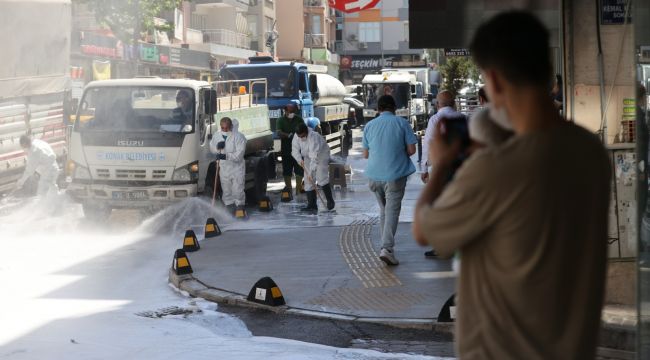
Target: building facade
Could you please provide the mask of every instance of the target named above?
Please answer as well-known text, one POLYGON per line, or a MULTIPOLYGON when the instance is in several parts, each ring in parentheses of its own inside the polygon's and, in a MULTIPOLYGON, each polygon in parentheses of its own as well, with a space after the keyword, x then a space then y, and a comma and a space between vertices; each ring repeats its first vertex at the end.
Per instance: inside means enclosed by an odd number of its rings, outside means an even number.
POLYGON ((340 78, 346 84, 353 84, 360 83, 364 75, 375 72, 386 66, 390 66, 393 61, 418 61, 424 58, 424 49, 410 49, 409 44, 409 25, 408 0, 381 0, 375 8, 345 15, 337 21, 338 34, 336 46, 337 51, 340 56, 340 78))
POLYGON ((331 75, 338 77, 339 57, 334 51, 336 40, 336 20, 337 12, 331 8, 326 0, 283 0, 278 2, 276 11, 278 22, 277 26, 279 35, 277 57, 281 60, 293 60, 302 62, 326 65, 331 75))

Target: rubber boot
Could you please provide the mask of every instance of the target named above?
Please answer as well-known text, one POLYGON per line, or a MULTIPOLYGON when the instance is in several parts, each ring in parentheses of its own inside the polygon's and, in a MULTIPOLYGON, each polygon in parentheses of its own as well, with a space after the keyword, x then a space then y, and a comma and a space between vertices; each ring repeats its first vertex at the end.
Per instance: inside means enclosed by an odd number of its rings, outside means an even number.
POLYGON ((327 184, 321 187, 325 195, 327 202, 327 208, 328 210, 332 210, 335 206, 335 202, 333 198, 332 191, 330 184, 327 184))
POLYGON ((298 195, 305 192, 303 184, 303 177, 301 176, 296 175, 296 195, 298 195))
POLYGON ((290 190, 292 189, 292 185, 291 180, 292 180, 292 176, 284 176, 285 188, 290 190))
POLYGON ((302 208, 301 211, 303 211, 316 212, 318 209, 316 201, 316 195, 317 197, 315 190, 311 190, 313 191, 306 191, 305 193, 307 197, 307 202, 308 200, 307 206, 302 208))

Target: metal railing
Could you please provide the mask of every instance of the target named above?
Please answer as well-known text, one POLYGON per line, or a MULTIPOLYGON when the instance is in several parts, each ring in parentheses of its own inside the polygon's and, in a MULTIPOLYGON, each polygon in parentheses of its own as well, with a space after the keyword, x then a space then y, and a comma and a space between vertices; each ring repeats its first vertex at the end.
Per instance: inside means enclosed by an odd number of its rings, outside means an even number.
POLYGON ((268 91, 267 78, 255 78, 257 79, 231 80, 216 81, 212 83, 213 88, 217 91, 217 111, 223 111, 250 107, 258 104, 265 103, 268 91), (263 87, 263 92, 254 90, 256 86, 263 87))
POLYGON ((250 49, 251 41, 250 37, 248 35, 241 33, 225 29, 210 29, 206 30, 203 30, 203 39, 204 43, 210 43, 245 49, 250 49))
POLYGON ((316 47, 326 47, 327 43, 326 42, 325 34, 305 34, 304 39, 304 46, 309 48, 316 47))

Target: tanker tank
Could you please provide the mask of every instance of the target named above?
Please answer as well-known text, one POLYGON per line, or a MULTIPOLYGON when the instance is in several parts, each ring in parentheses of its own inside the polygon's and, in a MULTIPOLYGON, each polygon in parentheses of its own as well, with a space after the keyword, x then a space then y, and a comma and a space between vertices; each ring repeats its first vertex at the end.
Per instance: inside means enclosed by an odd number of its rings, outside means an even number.
POLYGON ((319 93, 319 97, 315 102, 314 106, 337 105, 341 104, 346 95, 346 90, 344 85, 337 79, 329 74, 317 73, 317 85, 319 93))

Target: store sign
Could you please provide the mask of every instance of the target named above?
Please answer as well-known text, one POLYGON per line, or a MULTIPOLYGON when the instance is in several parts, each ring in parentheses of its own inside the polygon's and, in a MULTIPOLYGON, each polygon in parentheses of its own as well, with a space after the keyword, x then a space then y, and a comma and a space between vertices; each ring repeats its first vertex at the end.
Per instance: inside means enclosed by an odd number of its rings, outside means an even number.
POLYGON ((154 46, 150 46, 140 45, 140 59, 143 61, 153 62, 158 63, 159 57, 158 48, 154 46))
POLYGON ((353 13, 375 8, 379 1, 380 0, 329 0, 329 6, 346 13, 353 13))
POLYGON ((121 42, 115 38, 90 32, 80 31, 80 52, 86 55, 110 58, 122 58, 121 42))
POLYGON ((390 67, 393 61, 393 57, 385 57, 382 62, 382 57, 360 56, 342 56, 340 62, 340 68, 343 70, 349 69, 350 70, 364 70, 368 71, 379 70, 384 67, 390 67))
POLYGON ((452 49, 445 48, 444 51, 445 56, 470 56, 470 52, 468 49, 458 48, 450 48, 452 49))
MULTIPOLYGON (((626 0, 601 0, 601 25, 616 25, 625 23, 625 18, 626 8, 625 6, 626 0)), ((628 10, 628 16, 627 23, 631 23, 631 16, 628 10)))

